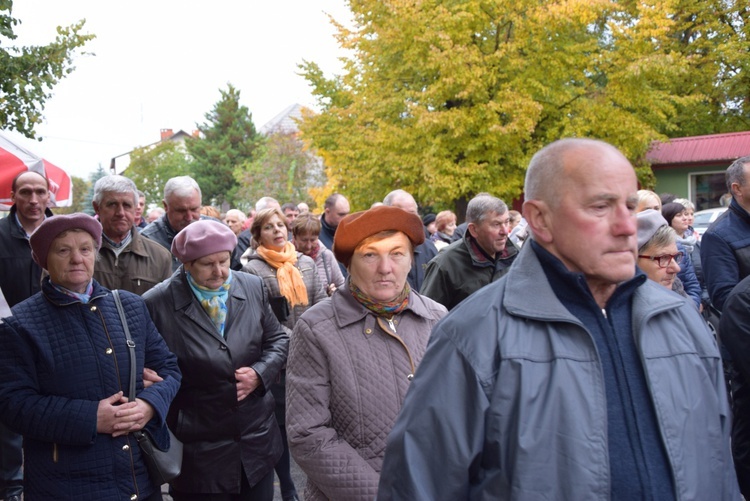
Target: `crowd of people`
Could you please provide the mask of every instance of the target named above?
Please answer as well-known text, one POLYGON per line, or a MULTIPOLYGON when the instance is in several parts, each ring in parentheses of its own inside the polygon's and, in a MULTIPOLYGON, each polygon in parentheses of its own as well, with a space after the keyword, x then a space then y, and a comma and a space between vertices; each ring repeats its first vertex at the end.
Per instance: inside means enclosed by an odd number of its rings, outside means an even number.
POLYGON ((10 215, 0 220, 0 287, 13 313, 0 323, 0 499, 162 499, 132 432, 145 431, 163 448, 169 445, 169 430, 183 445, 182 471, 169 485, 174 500, 272 500, 276 474, 283 500, 544 499, 739 499, 750 496, 750 156, 739 159, 726 169, 730 208, 701 236, 692 227, 693 204, 689 200, 638 189, 634 168, 617 148, 594 139, 564 139, 545 146, 532 158, 526 174, 522 214, 491 193, 479 193, 468 202, 463 222, 450 210, 421 215, 413 194, 397 188, 365 210, 352 213, 345 194, 331 194, 317 215, 307 205, 261 197, 250 212, 204 207, 199 184, 187 175, 167 180, 160 210, 146 208, 146 199, 129 178, 112 174, 96 181, 92 203, 94 214, 54 215, 48 208, 49 184, 41 174, 26 171, 13 179, 10 215), (306 486, 296 486, 289 471, 292 457, 306 475, 306 486), (125 316, 120 316, 111 290, 120 290, 125 316), (133 333, 136 363, 131 365, 127 328, 133 333), (129 389, 135 366, 135 392, 129 389))

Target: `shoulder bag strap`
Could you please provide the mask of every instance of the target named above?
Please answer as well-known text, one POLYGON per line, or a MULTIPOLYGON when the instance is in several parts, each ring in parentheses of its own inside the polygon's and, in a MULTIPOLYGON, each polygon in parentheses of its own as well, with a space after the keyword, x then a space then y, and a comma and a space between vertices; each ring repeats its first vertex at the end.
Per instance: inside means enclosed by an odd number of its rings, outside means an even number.
POLYGON ((128 397, 130 401, 135 400, 136 370, 136 361, 135 344, 131 336, 118 290, 115 289, 111 291, 113 295, 118 312, 124 331, 129 351, 130 365, 130 371, 129 390, 128 397))

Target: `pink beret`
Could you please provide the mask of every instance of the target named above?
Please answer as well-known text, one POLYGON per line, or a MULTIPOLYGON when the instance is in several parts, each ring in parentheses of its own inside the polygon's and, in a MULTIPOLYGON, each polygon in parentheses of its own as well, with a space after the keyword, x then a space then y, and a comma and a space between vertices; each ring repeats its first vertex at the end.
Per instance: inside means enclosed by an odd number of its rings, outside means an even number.
POLYGON ((101 245, 101 240, 102 228, 100 222, 93 217, 83 213, 74 213, 67 215, 58 215, 46 218, 42 223, 32 234, 29 240, 32 252, 32 257, 37 264, 44 269, 47 269, 47 259, 52 242, 63 232, 76 229, 88 232, 92 236, 98 250, 101 245))
POLYGON ((421 219, 416 215, 395 207, 381 205, 368 210, 350 214, 341 220, 335 232, 333 250, 336 258, 348 268, 355 249, 364 239, 383 231, 393 230, 403 232, 409 239, 415 247, 423 243, 425 239, 424 229, 421 219))
POLYGON ((231 229, 223 223, 213 220, 206 219, 197 221, 190 224, 178 233, 172 241, 171 252, 183 263, 192 261, 217 252, 225 251, 232 252, 237 244, 237 238, 231 229))

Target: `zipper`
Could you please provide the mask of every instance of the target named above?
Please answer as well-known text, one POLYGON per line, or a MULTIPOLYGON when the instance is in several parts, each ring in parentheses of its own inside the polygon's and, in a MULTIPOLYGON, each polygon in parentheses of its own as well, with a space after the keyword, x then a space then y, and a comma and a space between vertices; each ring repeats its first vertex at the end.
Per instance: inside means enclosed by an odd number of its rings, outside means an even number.
POLYGON ((394 333, 397 333, 397 331, 393 321, 393 317, 391 317, 387 319, 388 322, 390 327, 394 333))
POLYGON ((57 443, 53 443, 53 448, 52 459, 54 463, 57 463, 59 459, 59 457, 57 443))

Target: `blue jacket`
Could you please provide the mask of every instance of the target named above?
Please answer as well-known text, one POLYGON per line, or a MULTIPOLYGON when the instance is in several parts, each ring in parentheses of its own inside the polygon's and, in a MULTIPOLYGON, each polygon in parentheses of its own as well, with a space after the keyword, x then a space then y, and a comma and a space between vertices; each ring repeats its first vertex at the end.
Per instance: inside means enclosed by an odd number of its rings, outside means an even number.
MULTIPOLYGON (((120 319, 111 292, 95 282, 91 301, 87 304, 57 291, 46 278, 41 292, 12 308, 13 316, 6 318, 0 328, 0 365, 14 370, 0 370, 0 419, 10 428, 24 436, 25 468, 25 499, 64 499, 97 500, 145 499, 160 487, 151 484, 136 441, 131 435, 115 437, 97 432, 97 412, 99 401, 121 391, 128 396, 130 357, 120 319)), ((121 290, 121 297, 137 353, 136 391, 138 397, 148 402, 156 412, 146 428, 163 448, 168 444, 168 435, 164 424, 169 406, 179 387, 181 378, 175 357, 169 350, 150 318, 144 302, 136 295, 121 290), (155 370, 164 380, 145 389, 142 380, 143 365, 155 370)))
MULTIPOLYGON (((607 397, 599 352, 588 328, 558 300, 533 249, 527 243, 520 251, 518 259, 502 279, 481 289, 449 313, 435 328, 388 441, 378 494, 380 500, 461 499, 483 500, 540 499, 598 500, 611 498, 610 447, 607 436, 607 397)), ((685 300, 652 281, 646 281, 632 293, 632 330, 656 414, 660 436, 668 457, 677 499, 740 500, 729 444, 730 418, 721 362, 716 344, 695 308, 685 300)))
POLYGON ((728 209, 710 226, 701 239, 701 259, 704 279, 712 305, 721 311, 724 303, 732 289, 744 278, 750 275, 750 215, 733 198, 728 209))

